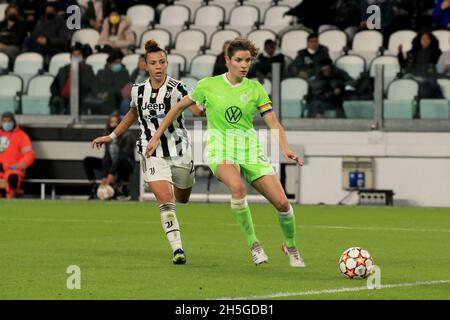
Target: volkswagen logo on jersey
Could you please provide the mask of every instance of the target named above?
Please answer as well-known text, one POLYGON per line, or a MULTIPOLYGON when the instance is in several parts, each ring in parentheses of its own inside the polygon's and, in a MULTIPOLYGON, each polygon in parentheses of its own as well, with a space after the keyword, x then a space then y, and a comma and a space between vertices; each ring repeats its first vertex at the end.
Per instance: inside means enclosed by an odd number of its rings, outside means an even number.
POLYGON ((230 106, 225 112, 225 116, 226 120, 230 123, 237 123, 242 117, 242 112, 240 108, 236 106, 230 106))
POLYGON ((8 137, 0 137, 0 153, 1 153, 8 148, 8 147, 10 143, 10 139, 9 141, 8 137))

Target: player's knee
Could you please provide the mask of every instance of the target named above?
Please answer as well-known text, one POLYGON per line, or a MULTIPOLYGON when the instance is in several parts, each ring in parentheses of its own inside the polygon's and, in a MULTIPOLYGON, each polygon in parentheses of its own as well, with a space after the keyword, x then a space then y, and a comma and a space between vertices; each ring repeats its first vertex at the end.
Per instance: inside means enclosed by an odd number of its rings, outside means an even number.
POLYGON ((244 198, 246 196, 246 192, 245 185, 240 181, 236 183, 232 183, 229 187, 233 198, 240 199, 244 198))
POLYGON ((275 203, 276 209, 280 212, 288 212, 290 209, 290 204, 287 198, 284 198, 279 200, 275 203))
POLYGON ((154 195, 156 196, 158 202, 161 204, 169 203, 170 202, 174 202, 174 198, 172 193, 168 192, 162 192, 154 195))
POLYGON ((177 196, 176 199, 178 203, 182 203, 184 204, 189 202, 189 196, 184 196, 184 195, 182 196, 177 196))
POLYGON ((8 178, 8 184, 11 189, 16 189, 18 187, 19 179, 18 175, 14 174, 10 174, 8 178))

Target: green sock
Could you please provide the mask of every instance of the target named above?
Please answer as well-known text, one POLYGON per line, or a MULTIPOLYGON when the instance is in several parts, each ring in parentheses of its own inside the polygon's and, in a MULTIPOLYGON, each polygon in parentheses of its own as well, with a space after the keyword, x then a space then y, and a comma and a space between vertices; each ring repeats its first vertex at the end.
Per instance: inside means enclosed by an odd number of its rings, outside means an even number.
POLYGON ((291 206, 288 212, 278 212, 278 218, 280 226, 281 227, 284 238, 285 245, 289 248, 297 246, 296 245, 295 241, 296 231, 296 226, 295 217, 292 206, 291 206))
POLYGON ((232 198, 231 203, 231 208, 234 216, 246 236, 246 239, 249 246, 252 246, 254 242, 258 241, 255 234, 253 223, 249 206, 248 205, 246 199, 241 199, 237 200, 232 198))

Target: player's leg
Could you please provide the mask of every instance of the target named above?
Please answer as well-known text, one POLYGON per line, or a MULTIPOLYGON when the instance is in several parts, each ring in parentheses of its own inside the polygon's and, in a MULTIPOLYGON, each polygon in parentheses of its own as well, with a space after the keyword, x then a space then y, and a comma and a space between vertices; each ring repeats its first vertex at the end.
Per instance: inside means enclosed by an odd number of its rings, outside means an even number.
POLYGON ((188 203, 189 201, 192 189, 192 187, 191 187, 184 189, 179 188, 175 186, 174 187, 174 194, 177 202, 182 203, 188 203))
POLYGON ((295 240, 296 236, 296 224, 294 211, 286 196, 283 188, 277 176, 273 174, 267 174, 253 181, 252 186, 270 202, 276 209, 279 222, 283 235, 284 241, 283 248, 283 252, 289 255, 291 266, 296 267, 303 267, 304 263, 298 251, 295 240))
POLYGON ((255 233, 250 209, 246 199, 246 189, 240 175, 238 166, 231 164, 219 164, 216 168, 212 167, 213 171, 219 180, 227 186, 231 194, 231 209, 236 220, 240 226, 246 237, 247 243, 251 249, 253 262, 257 265, 267 261, 269 259, 260 245, 255 233))
POLYGON ((154 194, 159 204, 161 223, 174 254, 173 262, 176 264, 184 264, 186 261, 186 256, 182 248, 182 243, 179 223, 176 214, 176 210, 175 199, 172 184, 171 172, 169 163, 164 159, 153 157, 142 159, 142 169, 144 173, 144 179, 154 194))

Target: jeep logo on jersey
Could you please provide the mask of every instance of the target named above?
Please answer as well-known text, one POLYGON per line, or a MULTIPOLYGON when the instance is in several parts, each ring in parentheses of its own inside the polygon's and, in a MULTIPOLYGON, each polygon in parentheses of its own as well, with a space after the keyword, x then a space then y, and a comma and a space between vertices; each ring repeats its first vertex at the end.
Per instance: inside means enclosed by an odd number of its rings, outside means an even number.
POLYGON ((230 106, 225 112, 225 116, 226 120, 230 123, 237 123, 242 117, 242 112, 240 108, 236 106, 230 106))
POLYGON ((145 102, 143 106, 142 105, 142 110, 147 110, 145 109, 151 110, 162 111, 166 108, 164 103, 153 103, 145 102))

